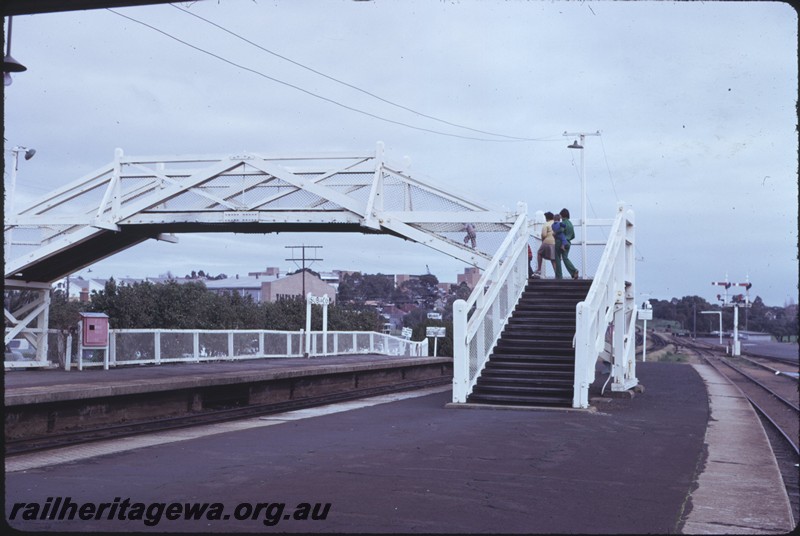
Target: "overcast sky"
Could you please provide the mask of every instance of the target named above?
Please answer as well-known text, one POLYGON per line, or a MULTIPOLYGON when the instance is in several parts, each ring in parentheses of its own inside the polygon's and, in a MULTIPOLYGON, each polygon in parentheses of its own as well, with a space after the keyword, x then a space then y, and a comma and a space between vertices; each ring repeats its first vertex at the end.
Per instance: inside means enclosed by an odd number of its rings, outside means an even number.
MULTIPOLYGON (((13 17, 12 54, 29 68, 4 89, 6 152, 17 144, 38 149, 34 159, 19 163, 17 207, 109 163, 117 146, 129 155, 231 153, 246 150, 272 154, 326 151, 365 152, 383 140, 389 162, 411 161, 411 170, 475 199, 510 208, 525 200, 531 212, 569 207, 576 221, 580 213, 579 152, 567 149, 563 131, 601 131, 601 137, 587 137, 585 153, 590 217, 612 218, 619 200, 629 203, 637 215, 637 293, 660 299, 696 294, 714 302, 717 280, 753 281, 752 294, 775 306, 798 298, 797 14, 788 4, 765 2, 666 2, 388 1, 209 0, 166 5, 13 17), (477 141, 464 137, 492 137, 427 119, 335 83, 243 41, 177 8, 210 20, 268 50, 418 112, 478 130, 539 141, 477 141), (221 61, 119 15, 130 17, 270 77, 366 112, 417 127, 411 128, 363 115, 221 61)), ((142 277, 170 271, 179 277, 195 269, 231 275, 275 266, 295 270, 285 245, 322 245, 316 270, 353 269, 371 273, 424 273, 427 267, 443 281, 453 281, 466 265, 432 250, 388 237, 294 234, 264 235, 182 234, 180 244, 147 243, 96 264, 89 275, 142 277)))

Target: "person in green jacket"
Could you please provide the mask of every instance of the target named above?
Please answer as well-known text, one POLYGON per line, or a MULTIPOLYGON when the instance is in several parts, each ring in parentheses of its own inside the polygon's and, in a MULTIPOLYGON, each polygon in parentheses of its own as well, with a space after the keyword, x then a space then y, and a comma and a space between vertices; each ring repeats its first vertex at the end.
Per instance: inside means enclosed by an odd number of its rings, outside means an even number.
POLYGON ((566 245, 562 248, 556 245, 555 252, 555 265, 556 279, 563 279, 562 268, 562 260, 573 280, 579 278, 579 272, 568 258, 571 242, 575 237, 574 227, 570 220, 570 214, 567 208, 563 208, 560 212, 565 229, 566 245))

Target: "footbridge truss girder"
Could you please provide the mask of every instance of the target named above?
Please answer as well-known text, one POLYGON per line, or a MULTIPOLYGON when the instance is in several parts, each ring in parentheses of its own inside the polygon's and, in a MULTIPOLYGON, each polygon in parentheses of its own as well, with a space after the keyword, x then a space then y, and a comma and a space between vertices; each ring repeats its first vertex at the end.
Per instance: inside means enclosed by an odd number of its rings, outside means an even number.
POLYGON ((245 153, 222 156, 130 157, 117 148, 113 162, 62 187, 5 219, 6 282, 54 282, 85 266, 149 239, 177 241, 176 233, 205 232, 269 233, 276 232, 349 232, 389 234, 420 243, 478 268, 487 266, 520 213, 528 209, 521 204, 513 211, 493 208, 421 179, 385 162, 383 146, 380 142, 376 151, 362 154, 268 155, 245 153), (467 238, 467 224, 471 224, 478 236, 476 244, 467 238))

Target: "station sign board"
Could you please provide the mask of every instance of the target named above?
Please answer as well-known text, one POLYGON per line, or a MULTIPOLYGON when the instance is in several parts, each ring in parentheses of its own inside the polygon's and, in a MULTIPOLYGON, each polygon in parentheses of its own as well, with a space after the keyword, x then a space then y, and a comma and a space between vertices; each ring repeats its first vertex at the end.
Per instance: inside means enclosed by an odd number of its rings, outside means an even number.
POLYGON ((446 329, 445 327, 440 327, 430 326, 426 328, 426 337, 431 337, 438 338, 445 337, 446 329))
POLYGON ((638 319, 641 320, 652 320, 653 316, 653 312, 652 309, 638 309, 637 311, 638 319))
POLYGON ((442 314, 437 312, 428 312, 427 314, 427 318, 429 319, 440 320, 442 319, 442 314))

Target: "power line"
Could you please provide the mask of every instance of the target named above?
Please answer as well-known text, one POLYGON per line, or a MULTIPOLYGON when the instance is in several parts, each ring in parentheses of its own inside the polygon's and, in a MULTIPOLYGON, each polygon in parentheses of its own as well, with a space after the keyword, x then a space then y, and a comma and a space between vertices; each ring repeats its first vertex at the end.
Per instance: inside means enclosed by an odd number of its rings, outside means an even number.
POLYGON ((616 190, 615 185, 608 162, 603 140, 601 135, 600 137, 602 150, 603 150, 603 154, 609 178, 616 200, 619 202, 619 197, 616 190))
POLYGON ((174 8, 205 22, 251 45, 261 50, 311 72, 330 80, 360 92, 388 104, 426 118, 452 126, 483 134, 505 138, 517 141, 545 141, 545 138, 532 138, 513 136, 486 131, 455 123, 423 113, 403 105, 394 102, 349 83, 336 78, 319 71, 266 48, 220 25, 197 14, 173 4, 169 4, 174 8))
MULTIPOLYGON (((247 67, 174 36, 169 33, 149 24, 118 12, 112 9, 105 8, 109 11, 119 16, 146 27, 182 44, 240 69, 247 71, 272 81, 302 92, 319 99, 341 107, 382 121, 417 130, 435 134, 469 140, 500 143, 518 143, 522 141, 536 141, 534 140, 525 140, 509 139, 501 140, 475 137, 449 133, 412 125, 407 123, 390 119, 356 108, 350 106, 295 85, 270 76, 252 68, 247 67)), ((553 141, 542 139, 537 141, 553 141)))

